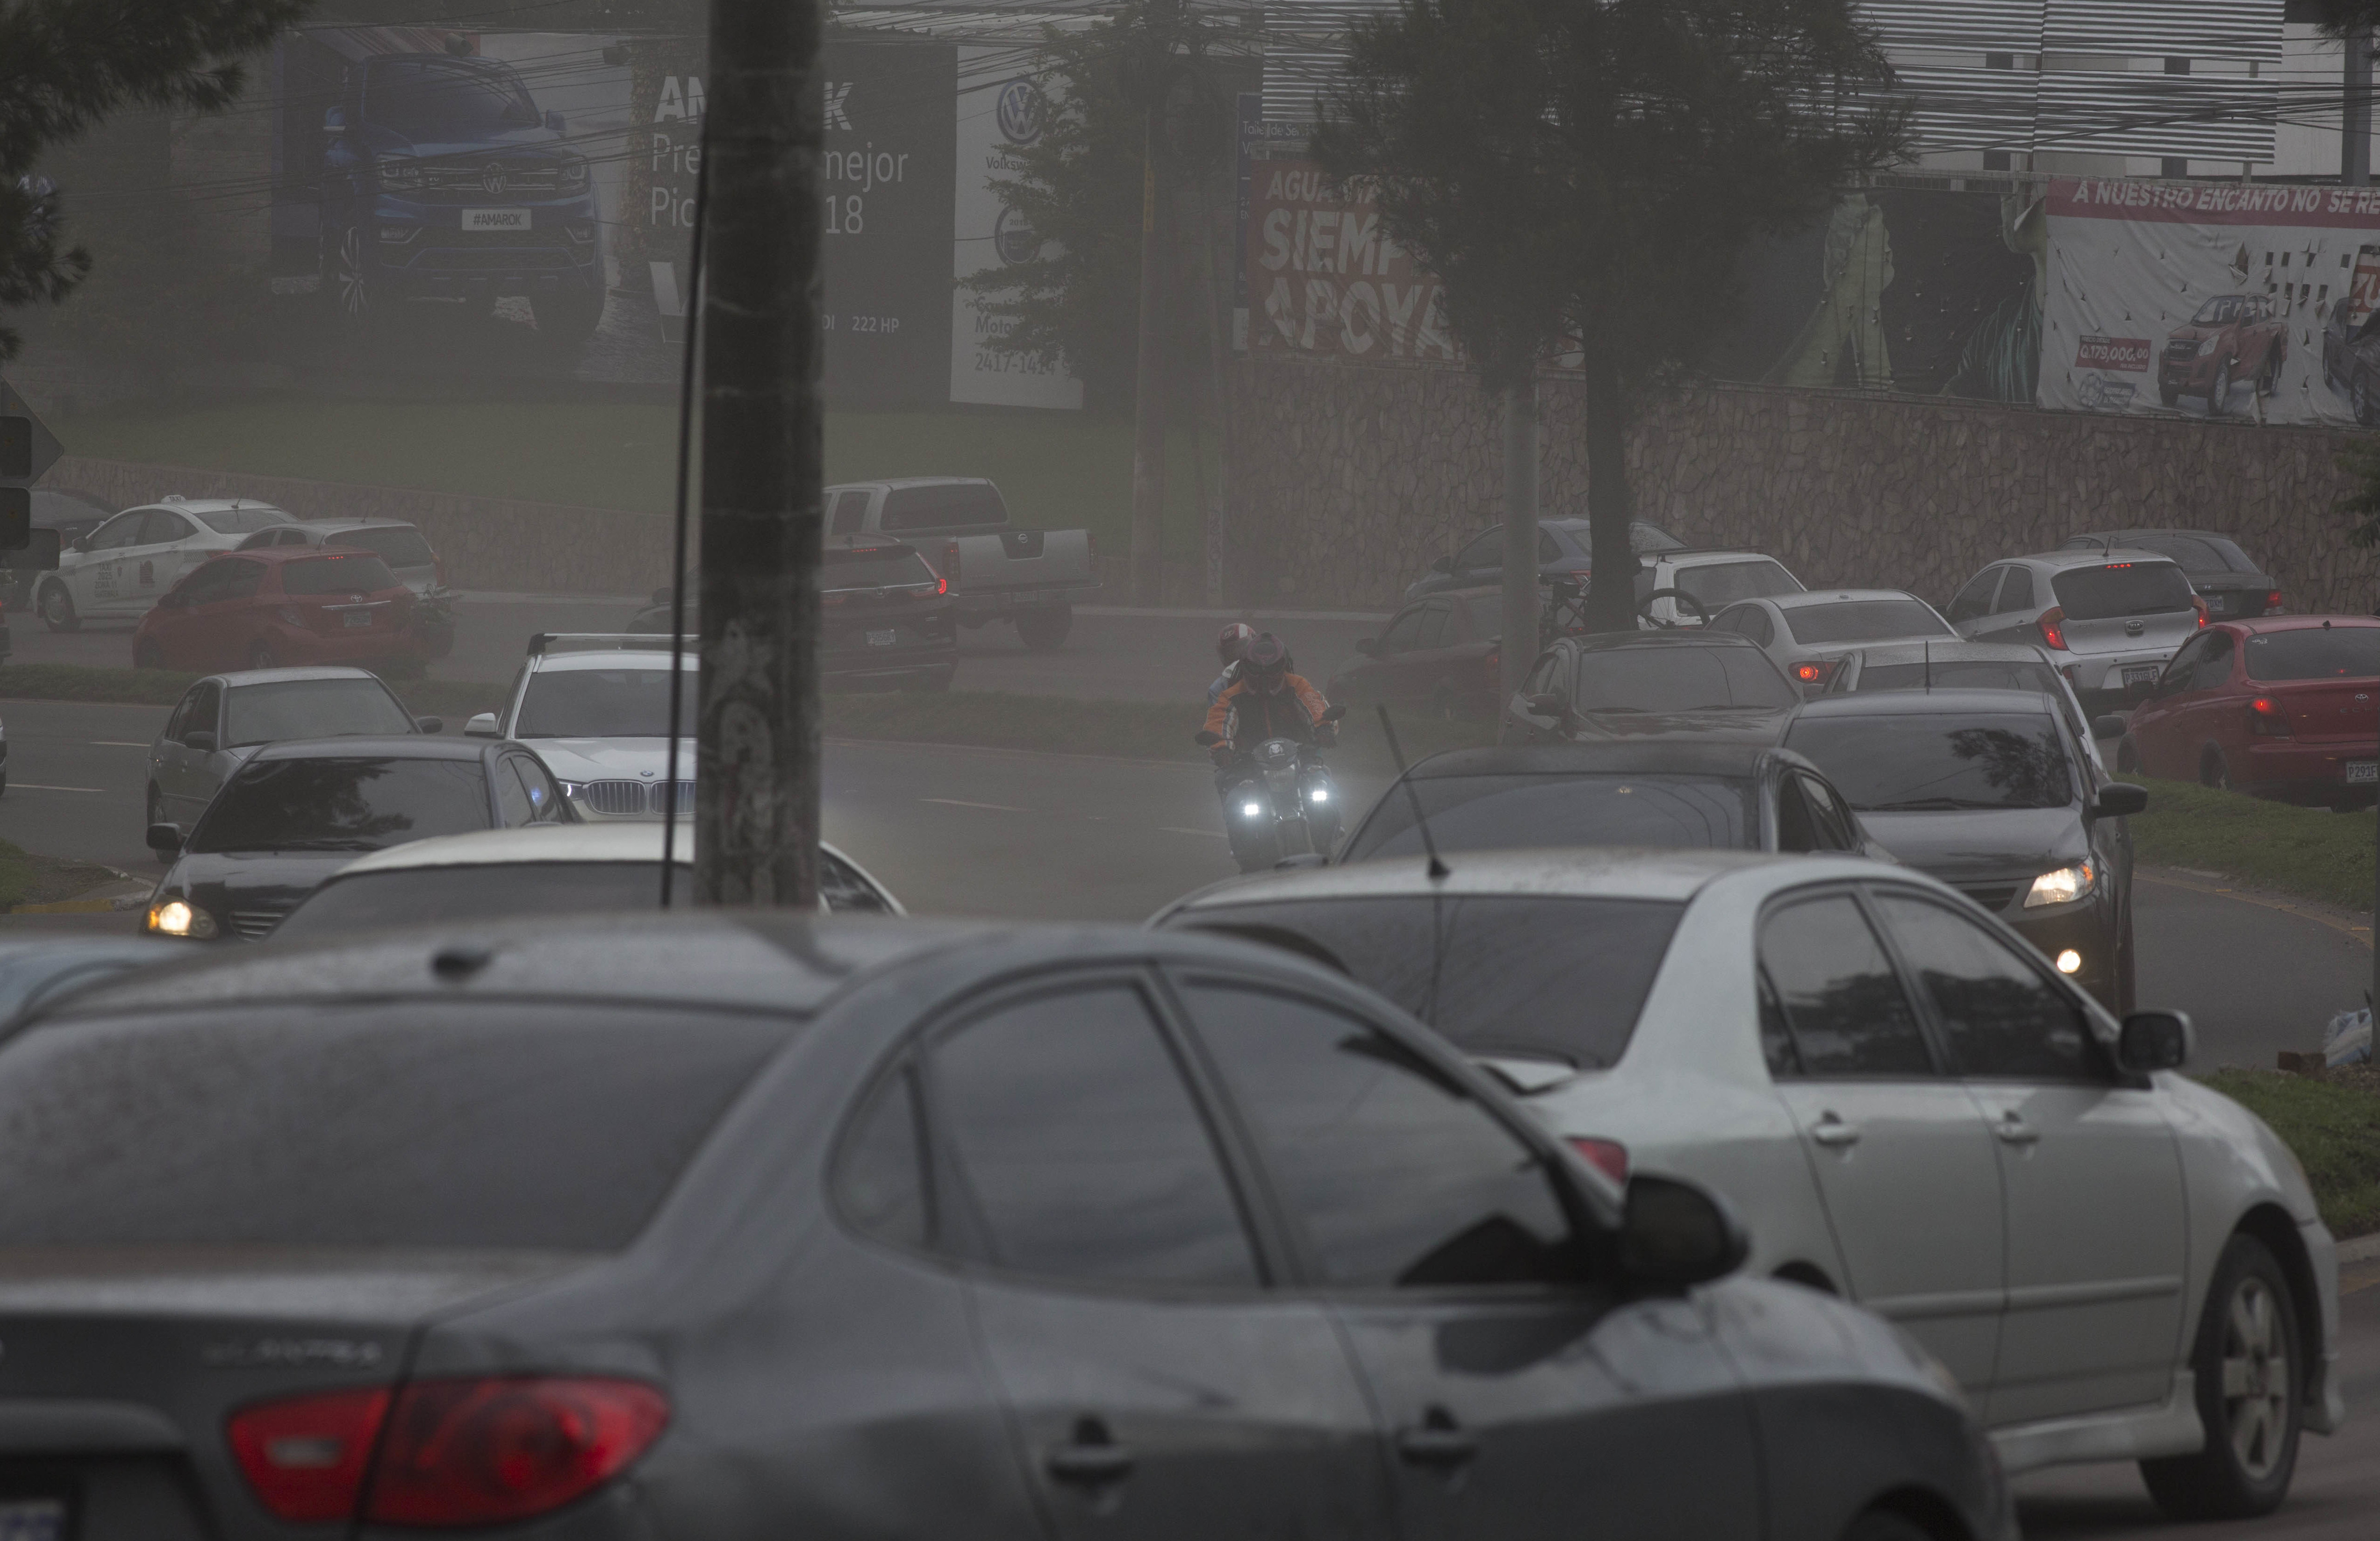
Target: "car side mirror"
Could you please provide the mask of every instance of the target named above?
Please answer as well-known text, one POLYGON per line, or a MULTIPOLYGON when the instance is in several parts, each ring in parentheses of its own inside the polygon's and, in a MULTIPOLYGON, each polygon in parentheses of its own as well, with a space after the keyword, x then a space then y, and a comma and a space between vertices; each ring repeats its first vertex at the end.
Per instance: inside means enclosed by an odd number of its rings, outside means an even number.
POLYGON ((1328 707, 1321 715, 1319 721, 1326 722, 1336 722, 1344 719, 1348 714, 1348 706, 1344 703, 1337 703, 1328 707))
POLYGON ((218 737, 213 732, 206 730, 191 730, 183 734, 182 742, 186 748, 203 753, 213 753, 218 746, 218 737))
POLYGON ((1634 1279, 1654 1284, 1681 1288, 1720 1279, 1741 1268, 1750 1253, 1749 1236, 1719 1197, 1690 1183, 1641 1173, 1627 1182, 1619 1242, 1621 1266, 1634 1279))
POLYGON ((416 729, 420 733, 426 734, 443 734, 444 724, 443 717, 431 715, 426 715, 414 718, 416 729))
POLYGON ((2187 1013, 2166 1011, 2144 1011, 2132 1013, 2124 1019, 2118 1040, 2117 1060, 2121 1070, 2138 1074, 2178 1069, 2192 1058, 2194 1049, 2194 1025, 2187 1013))
POLYGON ((77 539, 71 542, 67 549, 77 553, 86 552, 89 549, 88 537, 77 539))
POLYGON ((1441 555, 1431 562, 1429 571, 1440 574, 1450 574, 1452 570, 1452 559, 1451 555, 1441 555))
POLYGON ((548 110, 543 115, 543 125, 549 131, 558 134, 565 133, 565 120, 558 111, 548 110))
POLYGON ((322 121, 322 130, 325 135, 334 136, 344 134, 346 128, 346 119, 343 106, 334 105, 326 109, 322 121))
POLYGON ((469 717, 465 724, 464 733, 468 736, 498 737, 498 724, 496 713, 491 712, 481 712, 469 717))
POLYGON ((2101 787, 2091 808, 2095 815, 2104 818, 2124 817, 2143 812, 2149 807, 2149 794, 2146 788, 2129 783, 2112 782, 2101 787))
POLYGON ((1379 653, 1379 639, 1375 637, 1364 637, 1356 640, 1354 645, 1356 651, 1366 656, 1377 657, 1379 653))
POLYGON ((184 843, 183 832, 177 824, 168 822, 158 822, 146 827, 146 843, 149 849, 162 856, 171 856, 179 853, 184 843))
POLYGON ((1524 698, 1524 703, 1532 713, 1548 716, 1560 716, 1564 710, 1566 703, 1561 694, 1550 692, 1528 694, 1524 698))
POLYGON ((2128 723, 2125 718, 2117 714, 2106 714, 2092 720, 2092 731, 2095 737, 2101 739, 2120 738, 2128 729, 2128 723))

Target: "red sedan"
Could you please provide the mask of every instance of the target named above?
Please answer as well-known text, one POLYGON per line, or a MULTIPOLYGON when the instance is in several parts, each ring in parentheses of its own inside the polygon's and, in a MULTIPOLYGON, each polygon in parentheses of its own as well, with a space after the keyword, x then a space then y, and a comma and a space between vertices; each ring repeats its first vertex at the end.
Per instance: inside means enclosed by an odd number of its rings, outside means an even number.
POLYGON ((368 552, 296 547, 236 552, 213 557, 183 577, 143 617, 133 637, 134 665, 197 673, 326 664, 376 664, 423 657, 423 640, 413 625, 415 597, 376 554, 368 552))
POLYGON ((2380 786, 2380 618, 2359 616, 2270 616, 2208 625, 2170 660, 2148 699, 2135 710, 2119 754, 2119 768, 2168 779, 2192 779, 2275 799, 2347 808, 2371 806, 2380 786))

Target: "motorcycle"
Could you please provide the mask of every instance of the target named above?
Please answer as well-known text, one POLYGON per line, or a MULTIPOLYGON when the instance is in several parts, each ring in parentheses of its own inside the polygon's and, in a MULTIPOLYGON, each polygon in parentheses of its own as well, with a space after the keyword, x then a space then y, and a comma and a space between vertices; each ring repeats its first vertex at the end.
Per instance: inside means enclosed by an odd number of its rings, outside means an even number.
MULTIPOLYGON (((1271 868, 1285 857, 1307 855, 1327 858, 1342 828, 1342 796, 1317 746, 1278 736, 1237 756, 1225 767, 1226 780, 1221 792, 1226 830, 1233 855, 1243 874, 1271 868)), ((1341 704, 1326 710, 1320 721, 1329 724, 1343 718, 1347 709, 1341 704)), ((1211 748, 1223 743, 1220 735, 1201 731, 1196 741, 1211 748)))

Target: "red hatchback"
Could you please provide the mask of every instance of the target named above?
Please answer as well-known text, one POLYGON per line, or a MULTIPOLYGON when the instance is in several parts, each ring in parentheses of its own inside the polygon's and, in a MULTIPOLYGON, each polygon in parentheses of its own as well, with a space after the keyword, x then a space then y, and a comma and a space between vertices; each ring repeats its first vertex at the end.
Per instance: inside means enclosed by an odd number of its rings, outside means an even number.
POLYGON ((2119 769, 2170 779, 2192 779, 2271 798, 2344 808, 2371 806, 2380 786, 2380 619, 2360 616, 2271 616, 2207 625, 2169 661, 2149 698, 2135 710, 2119 754, 2119 769))
POLYGON ((213 557, 183 577, 143 617, 133 637, 134 665, 197 673, 307 665, 385 663, 421 658, 423 642, 413 625, 415 597, 374 552, 299 547, 243 552, 213 557))

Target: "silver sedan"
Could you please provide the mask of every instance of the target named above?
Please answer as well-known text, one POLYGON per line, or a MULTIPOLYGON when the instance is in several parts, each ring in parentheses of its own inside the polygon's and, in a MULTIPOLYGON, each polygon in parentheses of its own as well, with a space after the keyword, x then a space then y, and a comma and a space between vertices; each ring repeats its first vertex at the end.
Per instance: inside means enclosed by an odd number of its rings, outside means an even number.
POLYGON ((1710 629, 1742 634, 1765 649, 1806 695, 1816 695, 1847 654, 1871 644, 1937 638, 1956 641, 1958 632, 1927 602, 1903 590, 1838 589, 1779 595, 1743 601, 1720 612, 1710 621, 1710 629))

